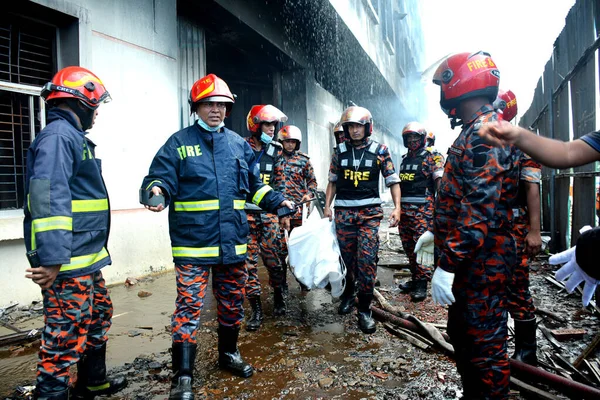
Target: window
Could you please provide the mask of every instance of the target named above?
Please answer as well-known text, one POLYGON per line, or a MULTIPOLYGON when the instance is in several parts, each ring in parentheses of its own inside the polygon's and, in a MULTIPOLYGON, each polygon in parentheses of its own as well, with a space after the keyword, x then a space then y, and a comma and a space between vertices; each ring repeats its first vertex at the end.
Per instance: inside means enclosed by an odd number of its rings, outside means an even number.
POLYGON ((40 131, 45 121, 44 105, 39 96, 40 87, 51 79, 56 68, 56 28, 48 25, 12 14, 5 13, 0 16, 0 210, 7 209, 22 208, 24 203, 24 192, 26 153, 36 131, 40 131))
POLYGON ((381 15, 380 13, 382 24, 382 30, 383 40, 390 54, 395 54, 394 45, 395 45, 394 40, 394 12, 392 2, 392 0, 381 0, 382 2, 381 15))
MULTIPOLYGON (((379 4, 380 0, 363 0, 363 3, 365 7, 367 13, 371 18, 375 24, 379 24, 380 23, 379 16, 379 4)), ((382 0, 385 1, 387 0, 382 0)))

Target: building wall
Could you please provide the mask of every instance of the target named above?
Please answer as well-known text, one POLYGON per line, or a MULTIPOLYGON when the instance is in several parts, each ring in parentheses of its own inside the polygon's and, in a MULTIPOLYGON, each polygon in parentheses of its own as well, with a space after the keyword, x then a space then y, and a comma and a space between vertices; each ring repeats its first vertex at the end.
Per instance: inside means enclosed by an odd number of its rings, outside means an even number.
MULTIPOLYGON (((146 211, 138 202, 138 189, 154 155, 167 138, 179 128, 176 0, 106 0, 101 2, 86 0, 59 1, 55 0, 34 0, 38 4, 78 18, 78 41, 64 41, 59 49, 59 62, 72 59, 64 54, 73 52, 73 45, 78 47, 80 65, 93 71, 102 79, 111 94, 113 101, 100 107, 97 122, 89 136, 97 145, 97 157, 102 160, 103 174, 109 193, 112 211, 112 222, 109 245, 113 264, 103 270, 108 283, 121 282, 128 276, 138 276, 172 266, 166 218, 166 212, 156 214, 146 211)), ((38 287, 23 277, 27 265, 22 230, 23 210, 0 211, 0 253, 3 259, 1 269, 4 282, 9 282, 0 293, 0 305, 15 300, 25 303, 41 295, 38 287)))

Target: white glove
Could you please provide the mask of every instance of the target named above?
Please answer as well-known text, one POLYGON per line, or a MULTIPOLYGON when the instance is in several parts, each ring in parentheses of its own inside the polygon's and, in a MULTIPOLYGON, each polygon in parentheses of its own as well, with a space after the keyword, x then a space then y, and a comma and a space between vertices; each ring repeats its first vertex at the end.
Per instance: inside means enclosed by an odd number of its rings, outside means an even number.
POLYGON ((446 271, 438 267, 435 271, 431 283, 431 292, 432 298, 435 304, 438 304, 443 306, 450 305, 455 302, 455 299, 452 292, 452 287, 455 274, 446 271))
MULTIPOLYGON (((568 293, 572 293, 581 282, 585 282, 583 291, 582 302, 584 306, 587 306, 592 298, 596 288, 600 281, 593 278, 586 274, 579 266, 576 259, 576 246, 550 257, 549 262, 552 265, 567 263, 557 271, 556 270, 555 276, 557 280, 562 281, 568 278, 568 280, 564 283, 568 293)), ((585 226, 579 231, 582 233, 590 229, 590 226, 585 226)))
POLYGON ((416 254, 417 258, 417 263, 426 266, 434 266, 434 236, 431 231, 427 231, 420 236, 415 246, 414 250, 416 254))

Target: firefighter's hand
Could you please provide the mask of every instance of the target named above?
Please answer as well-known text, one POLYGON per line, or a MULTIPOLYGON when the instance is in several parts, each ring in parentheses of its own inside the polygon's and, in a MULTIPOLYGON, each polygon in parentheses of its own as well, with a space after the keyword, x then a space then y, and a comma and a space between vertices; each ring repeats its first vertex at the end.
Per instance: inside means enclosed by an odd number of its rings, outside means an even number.
POLYGON ((313 197, 310 193, 306 193, 308 194, 305 194, 302 198, 300 202, 301 202, 301 203, 309 200, 313 198, 313 197))
POLYGON ((455 274, 446 271, 438 267, 435 271, 432 279, 431 286, 431 293, 433 302, 442 306, 449 305, 455 302, 455 299, 452 290, 453 282, 455 274))
MULTIPOLYGON (((587 306, 592 298, 596 288, 600 284, 600 280, 597 280, 587 274, 579 265, 576 258, 576 246, 575 246, 567 250, 552 256, 549 260, 549 264, 554 265, 566 263, 555 273, 555 278, 560 281, 566 280, 564 283, 568 293, 572 293, 579 285, 580 283, 585 282, 583 291, 582 300, 583 305, 587 306)), ((580 234, 592 228, 587 226, 580 230, 580 234)))
POLYGON ((434 266, 434 236, 431 231, 427 231, 421 235, 416 243, 414 250, 417 258, 417 263, 426 266, 434 266))
POLYGON ((28 273, 25 278, 31 279, 43 289, 47 289, 51 287, 59 273, 61 265, 55 265, 53 266, 42 266, 35 268, 30 268, 25 271, 28 273))
POLYGON ((541 231, 530 231, 527 235, 525 239, 525 252, 532 258, 536 256, 540 252, 542 244, 541 235, 541 231))
POLYGON ((290 217, 288 216, 289 217, 284 217, 279 219, 279 224, 281 229, 289 231, 290 229, 290 217))
MULTIPOLYGON (((164 210, 165 207, 162 203, 157 206, 151 206, 145 205, 145 208, 151 211, 155 212, 159 212, 163 210, 164 210)), ((154 196, 163 195, 161 188, 157 186, 153 186, 151 190, 154 196)))
POLYGON ((491 144, 500 147, 509 144, 514 144, 518 139, 520 135, 520 128, 513 125, 509 122, 502 120, 483 124, 476 134, 491 144))
POLYGON ((333 216, 332 211, 330 207, 326 205, 323 210, 323 218, 328 218, 331 222, 333 216))
POLYGON ((401 216, 401 210, 399 209, 394 209, 392 212, 388 221, 389 223, 389 227, 392 228, 396 227, 399 225, 401 216))

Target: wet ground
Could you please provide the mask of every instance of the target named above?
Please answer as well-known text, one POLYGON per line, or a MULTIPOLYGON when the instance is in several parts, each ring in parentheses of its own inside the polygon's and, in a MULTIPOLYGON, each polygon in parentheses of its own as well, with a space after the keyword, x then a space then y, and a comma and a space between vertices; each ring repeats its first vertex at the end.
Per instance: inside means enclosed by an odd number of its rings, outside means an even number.
MULTIPOLYGON (((263 285, 263 301, 267 318, 259 332, 241 331, 239 347, 244 358, 254 366, 256 374, 248 379, 233 377, 217 368, 216 308, 210 291, 206 298, 198 340, 198 355, 195 368, 197 398, 232 399, 456 399, 460 397, 460 381, 452 360, 434 350, 424 351, 391 334, 379 322, 376 334, 364 335, 357 329, 355 315, 339 316, 336 311, 338 302, 324 289, 303 293, 289 274, 290 294, 286 317, 272 318, 272 295, 267 285, 263 285)), ((110 289, 115 308, 108 349, 108 366, 112 373, 126 374, 131 383, 128 388, 112 399, 164 399, 168 396, 170 372, 170 316, 174 308, 175 290, 174 273, 167 274, 142 280, 130 287, 119 285, 110 289), (151 293, 148 297, 139 297, 140 291, 151 293)), ((563 342, 560 350, 555 349, 538 330, 539 357, 558 352, 569 359, 575 359, 598 331, 598 313, 581 308, 578 295, 567 296, 544 277, 552 271, 541 261, 533 265, 532 290, 536 304, 565 318, 567 322, 563 323, 541 316, 537 319, 548 328, 585 328, 587 333, 582 339, 563 342)), ((398 290, 398 264, 405 263, 396 229, 389 231, 383 222, 381 232, 380 265, 378 269, 379 291, 394 305, 424 321, 446 325, 446 309, 434 306, 430 299, 416 304, 398 290)), ((0 349, 0 396, 10 396, 18 385, 31 385, 34 381, 37 342, 0 349)), ((15 308, 8 320, 23 330, 42 326, 42 319, 38 312, 15 308)), ((261 280, 267 282, 266 273, 261 266, 261 280)), ((11 332, 0 328, 0 336, 11 332)), ((514 392, 512 398, 519 399, 518 393, 514 392)))

